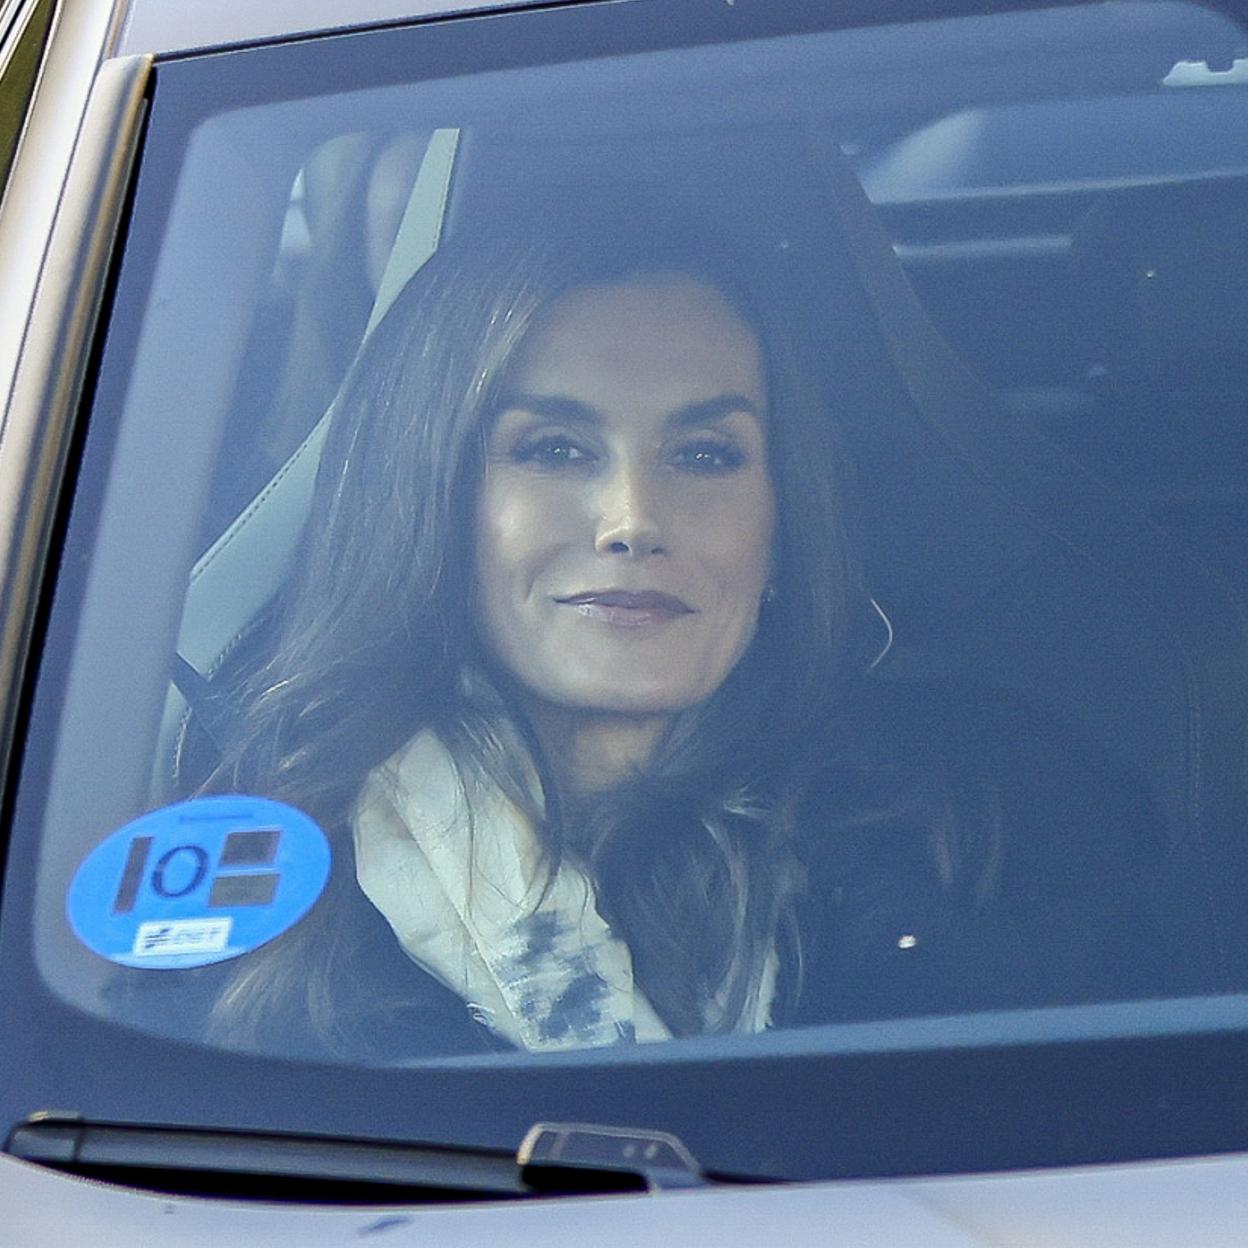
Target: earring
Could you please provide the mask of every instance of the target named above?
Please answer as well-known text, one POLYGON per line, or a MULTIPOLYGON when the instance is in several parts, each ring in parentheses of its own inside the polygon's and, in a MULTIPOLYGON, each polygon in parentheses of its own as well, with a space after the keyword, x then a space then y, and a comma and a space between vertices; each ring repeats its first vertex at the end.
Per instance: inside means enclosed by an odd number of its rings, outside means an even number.
POLYGON ((884 626, 886 633, 886 640, 883 648, 869 665, 867 671, 874 670, 883 660, 892 648, 895 636, 892 622, 879 603, 873 597, 868 600, 884 626))

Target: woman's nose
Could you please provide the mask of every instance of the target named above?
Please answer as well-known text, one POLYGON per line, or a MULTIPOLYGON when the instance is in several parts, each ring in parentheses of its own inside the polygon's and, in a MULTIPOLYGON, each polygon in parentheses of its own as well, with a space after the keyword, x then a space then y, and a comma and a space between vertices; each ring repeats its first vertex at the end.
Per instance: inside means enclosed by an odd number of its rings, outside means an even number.
POLYGON ((618 554, 639 557, 666 553, 665 538, 659 518, 659 509, 652 486, 643 471, 633 467, 622 466, 604 480, 600 496, 599 517, 595 537, 595 551, 600 554, 618 554))

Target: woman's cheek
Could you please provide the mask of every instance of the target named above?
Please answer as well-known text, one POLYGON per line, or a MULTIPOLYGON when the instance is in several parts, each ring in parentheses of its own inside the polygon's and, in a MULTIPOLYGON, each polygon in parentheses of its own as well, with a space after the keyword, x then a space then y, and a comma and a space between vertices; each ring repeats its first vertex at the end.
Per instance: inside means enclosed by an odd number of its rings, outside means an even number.
POLYGON ((479 516, 480 575, 493 581, 495 590, 503 583, 513 583, 518 576, 527 583, 541 573, 553 542, 568 525, 572 509, 569 491, 556 484, 521 476, 519 480, 496 480, 486 492, 479 516))

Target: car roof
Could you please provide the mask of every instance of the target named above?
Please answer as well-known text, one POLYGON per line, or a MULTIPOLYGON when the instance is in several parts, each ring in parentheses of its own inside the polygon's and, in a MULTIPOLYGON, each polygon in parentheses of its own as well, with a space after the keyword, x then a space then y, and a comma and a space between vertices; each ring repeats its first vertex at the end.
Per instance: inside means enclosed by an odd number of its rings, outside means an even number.
MULTIPOLYGON (((446 0, 263 0, 177 0, 130 0, 115 53, 122 55, 149 53, 163 55, 326 32, 409 19, 425 19, 475 12, 533 7, 551 7, 549 0, 446 0)), ((580 0, 558 0, 562 3, 576 3, 580 0)))

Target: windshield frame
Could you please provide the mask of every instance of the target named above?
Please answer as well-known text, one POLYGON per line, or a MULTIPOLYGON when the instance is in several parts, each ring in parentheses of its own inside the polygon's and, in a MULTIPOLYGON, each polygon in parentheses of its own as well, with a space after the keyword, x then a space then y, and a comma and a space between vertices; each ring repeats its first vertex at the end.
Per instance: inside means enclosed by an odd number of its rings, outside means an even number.
MULTIPOLYGON (((690 1040, 670 1049, 430 1060, 409 1069, 354 1069, 288 1060, 275 1081, 273 1060, 206 1049, 123 1029, 74 1009, 50 992, 35 975, 31 838, 51 767, 52 735, 32 728, 17 803, 3 926, 0 989, 16 1007, 0 1043, 0 1060, 9 1071, 0 1125, 12 1126, 38 1110, 67 1106, 94 1122, 183 1123, 502 1147, 515 1146, 536 1118, 628 1123, 643 1105, 653 1126, 673 1132, 716 1171, 790 1179, 960 1172, 1218 1152, 1243 1146, 1232 1075, 1248 1056, 1248 999, 1241 996, 841 1025, 757 1037, 690 1040), (707 1129, 705 1106, 722 1106, 741 1127, 731 1134, 707 1129), (379 1118, 375 1106, 403 1106, 379 1118)), ((856 24, 902 20, 902 13, 862 3, 836 12, 810 0, 783 6, 739 0, 736 5, 601 4, 483 16, 305 43, 296 73, 274 75, 293 50, 278 46, 169 61, 157 69, 150 145, 143 155, 134 212, 155 224, 168 210, 173 190, 154 175, 224 97, 238 104, 284 98, 370 79, 378 84, 582 59, 597 54, 672 48, 856 24)), ((64 560, 67 569, 85 559, 101 503, 104 475, 134 344, 133 334, 155 264, 158 230, 128 242, 95 402, 64 560)), ((42 650, 50 663, 39 683, 31 724, 53 722, 64 688, 75 604, 82 586, 63 579, 42 650)), ((989 6, 957 4, 949 12, 981 11, 989 6)))

